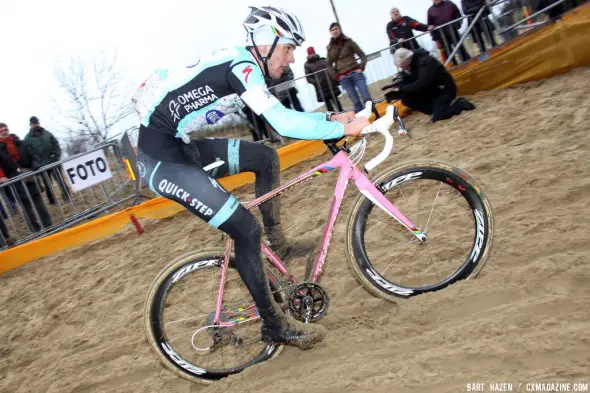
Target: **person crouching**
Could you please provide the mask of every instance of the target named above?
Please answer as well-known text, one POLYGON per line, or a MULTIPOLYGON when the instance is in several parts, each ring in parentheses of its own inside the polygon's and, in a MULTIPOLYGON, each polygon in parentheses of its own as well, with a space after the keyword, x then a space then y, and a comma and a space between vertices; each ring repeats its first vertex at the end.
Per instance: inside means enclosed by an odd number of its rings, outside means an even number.
POLYGON ((401 47, 394 53, 394 61, 397 66, 402 69, 401 76, 392 90, 401 98, 403 104, 408 107, 431 116, 433 122, 448 119, 460 113, 464 110, 472 110, 476 107, 464 97, 456 98, 457 92, 456 86, 452 76, 441 63, 422 49, 410 50, 401 47))

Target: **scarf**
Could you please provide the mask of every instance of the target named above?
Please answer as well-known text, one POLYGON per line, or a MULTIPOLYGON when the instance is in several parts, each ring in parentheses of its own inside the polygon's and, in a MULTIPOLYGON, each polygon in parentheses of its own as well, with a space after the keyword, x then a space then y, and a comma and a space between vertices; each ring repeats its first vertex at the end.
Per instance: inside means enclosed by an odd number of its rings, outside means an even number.
POLYGON ((0 141, 0 142, 5 144, 8 153, 15 162, 18 162, 20 159, 20 154, 18 149, 15 143, 14 138, 11 134, 9 136, 0 141))

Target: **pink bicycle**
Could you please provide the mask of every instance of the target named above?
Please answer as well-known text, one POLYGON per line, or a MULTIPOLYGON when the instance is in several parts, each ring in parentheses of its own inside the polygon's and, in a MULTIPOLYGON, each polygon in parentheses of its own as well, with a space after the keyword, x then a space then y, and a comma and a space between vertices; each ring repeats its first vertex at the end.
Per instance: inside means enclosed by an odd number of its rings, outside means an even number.
MULTIPOLYGON (((365 171, 357 167, 365 151, 367 138, 362 138, 352 147, 339 147, 334 140, 326 143, 333 154, 333 158, 288 182, 275 190, 247 204, 248 210, 311 179, 336 169, 340 170, 328 218, 315 259, 308 266, 303 280, 297 280, 266 244, 262 243, 262 250, 268 261, 268 276, 274 296, 285 311, 304 322, 316 322, 324 316, 329 304, 329 298, 324 288, 319 284, 334 227, 348 182, 352 180, 361 194, 354 204, 350 216, 346 240, 350 266, 361 284, 374 295, 391 301, 441 289, 455 282, 478 274, 490 253, 494 228, 490 204, 476 181, 465 172, 445 163, 430 161, 417 161, 388 169, 371 181, 367 174, 388 157, 393 148, 393 138, 388 131, 398 117, 396 107, 389 106, 386 115, 366 128, 362 134, 379 132, 386 138, 383 150, 365 165, 365 171)), ((283 347, 262 342, 260 336, 260 318, 249 294, 233 266, 232 243, 229 239, 225 248, 196 251, 177 259, 161 271, 150 287, 145 308, 145 325, 149 342, 164 364, 183 378, 208 383, 239 372, 252 365, 276 357, 283 347)), ((359 114, 368 117, 370 110, 359 114)))

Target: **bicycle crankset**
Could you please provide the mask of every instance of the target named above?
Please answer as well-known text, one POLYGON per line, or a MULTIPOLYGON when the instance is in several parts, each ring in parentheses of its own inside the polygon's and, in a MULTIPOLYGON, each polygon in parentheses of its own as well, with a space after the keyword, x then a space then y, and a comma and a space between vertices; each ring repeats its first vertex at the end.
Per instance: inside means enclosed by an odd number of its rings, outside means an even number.
POLYGON ((302 283, 293 288, 289 297, 289 307, 294 317, 299 320, 306 323, 319 321, 326 314, 329 304, 329 298, 325 290, 319 285, 315 283, 302 283))

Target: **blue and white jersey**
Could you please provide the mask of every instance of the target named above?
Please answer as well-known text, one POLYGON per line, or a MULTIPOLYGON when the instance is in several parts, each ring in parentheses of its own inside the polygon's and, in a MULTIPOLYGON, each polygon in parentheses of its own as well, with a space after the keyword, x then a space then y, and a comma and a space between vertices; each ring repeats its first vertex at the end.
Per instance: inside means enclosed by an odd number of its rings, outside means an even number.
POLYGON ((239 111, 246 104, 258 115, 262 116, 277 132, 284 136, 300 139, 326 139, 339 138, 344 135, 344 128, 341 123, 327 121, 324 113, 304 113, 285 108, 267 89, 263 73, 252 54, 243 47, 218 50, 200 59, 196 64, 176 70, 160 69, 155 71, 140 87, 132 98, 143 126, 163 132, 172 134, 188 143, 189 139, 188 134, 215 123, 225 115, 239 111))

